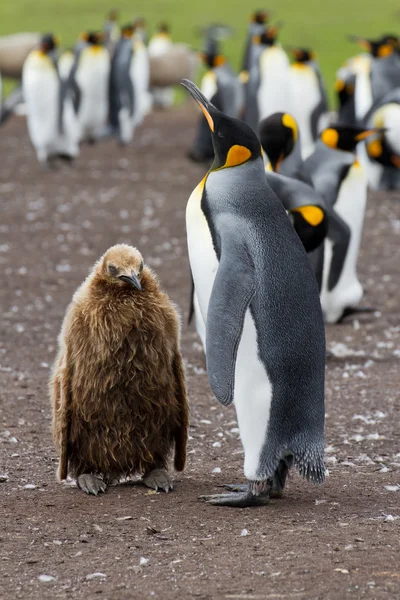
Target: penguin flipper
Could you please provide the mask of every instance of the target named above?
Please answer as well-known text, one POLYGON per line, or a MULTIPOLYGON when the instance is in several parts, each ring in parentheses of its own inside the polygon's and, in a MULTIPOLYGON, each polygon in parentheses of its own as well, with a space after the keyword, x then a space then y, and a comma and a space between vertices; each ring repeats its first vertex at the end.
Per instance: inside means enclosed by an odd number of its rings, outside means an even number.
POLYGON ((347 224, 333 208, 329 215, 329 226, 328 237, 333 242, 332 253, 332 257, 328 281, 328 290, 330 291, 334 289, 338 282, 344 265, 350 242, 351 234, 351 230, 347 224))
POLYGON ((255 293, 254 269, 250 256, 246 250, 246 244, 244 240, 222 239, 222 248, 220 261, 212 291, 207 314, 206 335, 207 342, 206 353, 208 377, 212 390, 220 403, 227 406, 233 402, 236 357, 243 328, 246 311, 255 293))

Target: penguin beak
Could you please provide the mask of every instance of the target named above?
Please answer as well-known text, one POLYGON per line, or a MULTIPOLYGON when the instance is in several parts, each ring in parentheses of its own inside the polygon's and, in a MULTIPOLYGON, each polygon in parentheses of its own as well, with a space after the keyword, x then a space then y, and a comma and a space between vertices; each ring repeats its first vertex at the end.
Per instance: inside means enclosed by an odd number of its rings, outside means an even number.
POLYGON ((377 134, 384 134, 387 129, 385 128, 372 128, 374 129, 366 130, 363 131, 354 137, 356 141, 361 141, 372 135, 377 134))
POLYGON ((188 90, 191 95, 195 100, 200 107, 207 121, 211 131, 214 132, 215 127, 213 118, 210 113, 218 111, 207 99, 201 92, 195 84, 188 79, 181 80, 181 84, 184 88, 188 90))
POLYGON ((138 278, 133 272, 131 276, 121 275, 119 279, 137 289, 142 292, 142 287, 138 278))

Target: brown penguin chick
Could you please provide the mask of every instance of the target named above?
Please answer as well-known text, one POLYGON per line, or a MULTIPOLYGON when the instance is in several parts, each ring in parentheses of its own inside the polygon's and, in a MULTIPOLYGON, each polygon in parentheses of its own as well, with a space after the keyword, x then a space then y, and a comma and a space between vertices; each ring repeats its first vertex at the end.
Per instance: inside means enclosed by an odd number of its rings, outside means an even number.
POLYGON ((188 407, 183 363, 179 347, 179 322, 176 310, 166 294, 161 291, 156 276, 145 266, 139 250, 124 244, 111 247, 95 265, 91 273, 75 293, 66 313, 59 338, 59 350, 50 381, 50 391, 53 407, 53 436, 60 455, 58 479, 63 480, 69 474, 76 479, 79 487, 87 493, 103 492, 112 481, 138 473, 143 475, 142 481, 146 486, 167 491, 173 487, 167 472, 167 460, 174 445, 175 449, 174 467, 181 472, 185 467, 188 429, 188 407))

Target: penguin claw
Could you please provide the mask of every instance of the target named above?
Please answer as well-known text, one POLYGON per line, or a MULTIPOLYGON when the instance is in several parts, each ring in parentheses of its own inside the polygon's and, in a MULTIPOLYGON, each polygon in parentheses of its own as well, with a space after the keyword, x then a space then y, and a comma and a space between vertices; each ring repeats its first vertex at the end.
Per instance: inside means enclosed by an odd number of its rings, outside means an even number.
POLYGON ((97 496, 99 493, 103 493, 106 491, 107 487, 106 483, 100 478, 94 475, 90 474, 81 474, 77 479, 77 486, 85 493, 89 495, 93 495, 97 496))
POLYGON ((248 485, 246 484, 225 484, 221 487, 223 487, 231 491, 232 492, 246 492, 248 489, 248 485))
POLYGON ((243 508, 257 506, 266 506, 269 502, 269 490, 266 494, 254 495, 247 488, 246 492, 239 493, 235 492, 227 494, 221 494, 200 496, 200 499, 204 500, 208 504, 216 506, 222 506, 243 508))
POLYGON ((156 491, 163 490, 166 494, 173 490, 173 485, 171 480, 166 470, 164 469, 154 469, 143 478, 142 482, 145 486, 155 490, 156 491))

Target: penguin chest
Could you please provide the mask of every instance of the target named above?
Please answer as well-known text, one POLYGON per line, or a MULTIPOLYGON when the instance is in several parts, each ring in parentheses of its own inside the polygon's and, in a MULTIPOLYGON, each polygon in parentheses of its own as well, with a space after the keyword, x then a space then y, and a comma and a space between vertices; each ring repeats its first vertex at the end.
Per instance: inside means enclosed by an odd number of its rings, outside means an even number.
POLYGON ((327 286, 332 257, 332 243, 328 238, 325 242, 324 276, 321 299, 326 321, 332 323, 337 321, 347 306, 358 304, 362 298, 363 292, 361 285, 357 277, 356 267, 361 239, 367 194, 367 182, 364 169, 357 161, 350 169, 347 176, 341 185, 334 209, 351 229, 350 240, 343 267, 336 286, 329 291, 327 286))
POLYGON ((191 195, 188 202, 186 212, 186 221, 188 249, 190 264, 198 303, 204 322, 206 322, 209 301, 218 267, 218 259, 214 247, 211 232, 205 215, 201 207, 201 202, 205 184, 205 178, 195 189, 191 195))

